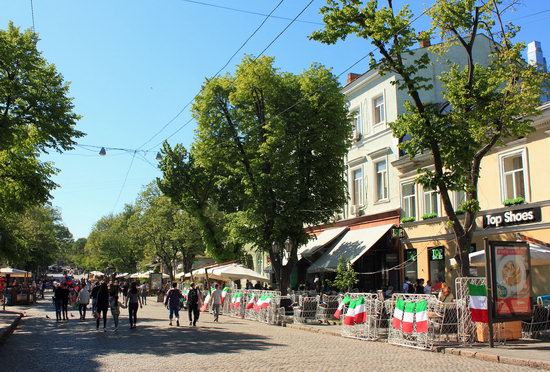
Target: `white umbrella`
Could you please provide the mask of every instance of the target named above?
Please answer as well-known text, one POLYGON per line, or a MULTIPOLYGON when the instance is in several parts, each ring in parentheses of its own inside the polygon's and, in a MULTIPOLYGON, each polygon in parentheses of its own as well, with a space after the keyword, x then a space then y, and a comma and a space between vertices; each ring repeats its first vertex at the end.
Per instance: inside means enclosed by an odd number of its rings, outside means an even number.
POLYGON ((119 278, 127 278, 129 275, 129 273, 123 273, 116 276, 117 280, 119 278))
POLYGON ((179 272, 181 273, 176 273, 175 276, 176 279, 182 279, 180 278, 185 277, 186 274, 183 272, 179 272))
POLYGON ((216 272, 216 274, 228 279, 235 280, 244 279, 260 281, 266 282, 270 280, 269 279, 252 270, 241 265, 234 265, 223 268, 216 272))
POLYGON ((92 274, 94 276, 104 276, 105 274, 99 271, 92 271, 88 274, 92 274))
POLYGON ((136 273, 134 273, 129 276, 131 278, 136 279, 134 278, 139 278, 140 273, 138 272, 136 273))
MULTIPOLYGON (((535 244, 530 243, 529 245, 530 249, 531 265, 536 266, 550 265, 550 248, 543 246, 535 244)), ((481 251, 477 251, 469 254, 470 261, 470 265, 474 267, 485 267, 485 251, 483 250, 481 251)))
POLYGON ((25 277, 31 277, 33 273, 26 271, 10 267, 0 268, 0 276, 4 276, 9 275, 12 277, 24 278, 25 277))

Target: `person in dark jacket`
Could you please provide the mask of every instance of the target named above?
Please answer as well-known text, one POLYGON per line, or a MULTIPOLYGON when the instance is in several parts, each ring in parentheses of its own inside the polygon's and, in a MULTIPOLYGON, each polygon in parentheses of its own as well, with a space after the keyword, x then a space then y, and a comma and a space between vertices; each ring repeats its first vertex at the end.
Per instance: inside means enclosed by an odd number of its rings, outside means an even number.
POLYGON ((62 283, 60 286, 61 290, 60 288, 59 294, 61 298, 62 313, 63 319, 64 320, 68 320, 68 309, 69 295, 70 291, 66 284, 62 283))
POLYGON ((177 283, 173 281, 172 288, 168 291, 163 305, 168 306, 169 312, 169 325, 172 325, 172 321, 174 314, 176 319, 176 325, 180 327, 179 316, 180 302, 183 297, 182 293, 177 287, 177 283))
POLYGON ((102 282, 102 283, 99 287, 97 294, 96 307, 96 329, 99 330, 100 318, 103 317, 103 331, 106 332, 107 318, 107 312, 109 308, 109 290, 106 282, 102 282))
POLYGON ((130 328, 136 328, 137 324, 137 316, 138 306, 142 308, 141 298, 138 290, 136 282, 132 282, 126 298, 126 305, 128 306, 129 314, 130 328))
POLYGON ((191 283, 191 289, 189 290, 187 302, 188 306, 189 325, 196 326, 199 316, 199 311, 200 303, 202 300, 200 291, 195 287, 195 283, 191 283))
POLYGON ((62 285, 57 285, 54 290, 54 295, 53 299, 55 307, 56 316, 56 320, 57 322, 61 321, 62 303, 62 294, 63 290, 61 286, 62 285))
POLYGON ((92 306, 92 313, 95 315, 97 312, 97 295, 100 288, 99 282, 95 282, 91 292, 92 306))

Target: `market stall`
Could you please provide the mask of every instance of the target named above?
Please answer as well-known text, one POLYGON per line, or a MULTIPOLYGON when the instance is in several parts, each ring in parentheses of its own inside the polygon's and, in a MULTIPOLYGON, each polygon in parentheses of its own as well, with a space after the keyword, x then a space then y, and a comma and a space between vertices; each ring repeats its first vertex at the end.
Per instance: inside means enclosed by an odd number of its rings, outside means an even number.
POLYGON ((35 302, 35 291, 29 283, 29 278, 32 278, 32 273, 27 271, 9 267, 0 268, 0 276, 4 277, 5 281, 3 287, 3 292, 4 300, 6 305, 31 304, 35 302))

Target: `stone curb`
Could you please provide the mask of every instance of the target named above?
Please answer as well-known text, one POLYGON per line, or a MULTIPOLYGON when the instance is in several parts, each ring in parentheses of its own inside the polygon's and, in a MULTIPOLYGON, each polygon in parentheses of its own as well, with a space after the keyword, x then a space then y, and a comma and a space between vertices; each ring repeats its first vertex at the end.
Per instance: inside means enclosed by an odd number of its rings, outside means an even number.
POLYGON ((550 370, 550 362, 528 359, 491 354, 473 350, 453 348, 442 348, 440 352, 449 354, 454 355, 468 357, 490 362, 506 364, 519 366, 523 366, 547 370, 550 370))
POLYGON ((16 317, 12 322, 11 324, 7 326, 0 329, 0 343, 3 343, 7 338, 15 329, 23 316, 23 313, 7 311, 2 312, 5 314, 11 314, 16 315, 16 317))
POLYGON ((338 331, 326 329, 309 327, 298 324, 286 324, 286 327, 290 328, 309 332, 313 333, 317 333, 341 337, 341 333, 338 331))

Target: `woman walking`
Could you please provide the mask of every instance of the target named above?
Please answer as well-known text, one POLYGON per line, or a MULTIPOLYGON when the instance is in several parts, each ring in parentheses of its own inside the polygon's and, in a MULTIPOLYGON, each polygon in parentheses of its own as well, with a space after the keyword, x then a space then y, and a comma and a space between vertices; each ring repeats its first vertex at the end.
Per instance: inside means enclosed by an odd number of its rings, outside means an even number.
POLYGON ((107 311, 109 307, 109 291, 106 282, 102 282, 97 293, 96 318, 96 330, 99 330, 99 327, 101 316, 103 317, 103 331, 106 332, 107 316, 107 311))
POLYGON ((183 299, 183 295, 177 287, 177 282, 172 283, 172 288, 168 292, 164 304, 168 307, 169 311, 169 324, 171 327, 173 317, 175 314, 176 322, 176 326, 180 326, 179 318, 180 300, 183 299))
POLYGON ((88 303, 89 305, 90 297, 90 292, 88 286, 86 285, 85 287, 84 285, 78 294, 79 309, 80 317, 81 321, 85 320, 87 308, 88 303))
POLYGON ((132 282, 126 298, 126 304, 129 310, 129 314, 130 328, 136 328, 137 322, 137 316, 138 306, 142 308, 141 298, 138 291, 136 282, 132 282))

